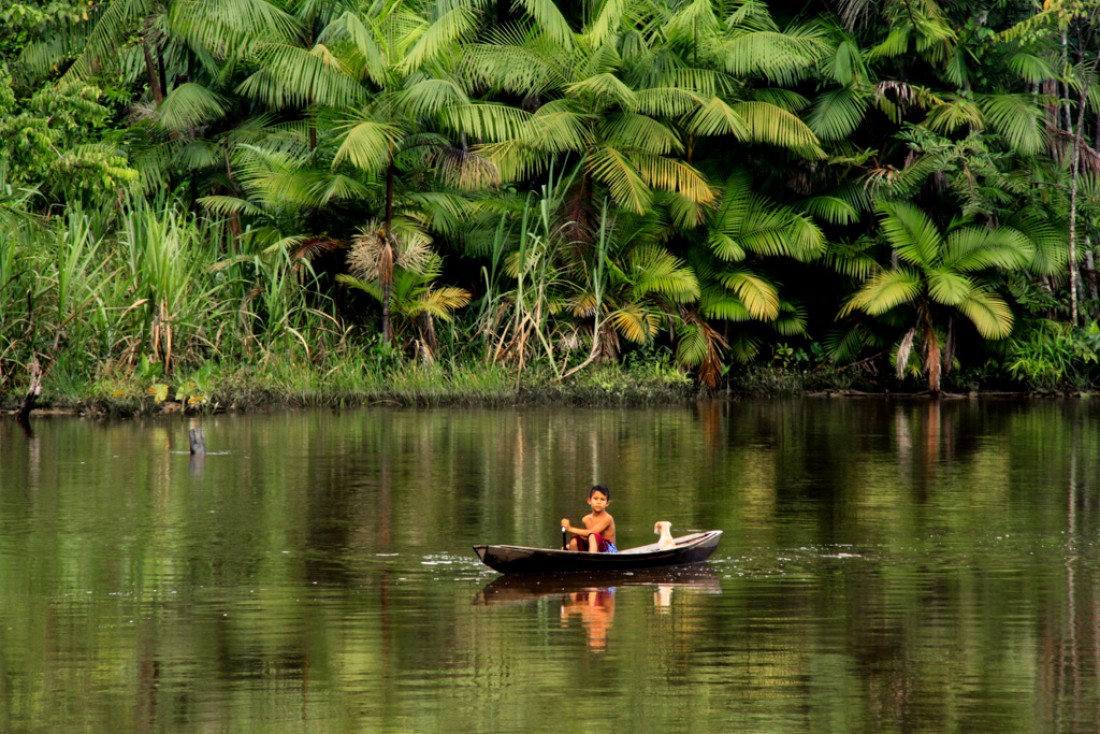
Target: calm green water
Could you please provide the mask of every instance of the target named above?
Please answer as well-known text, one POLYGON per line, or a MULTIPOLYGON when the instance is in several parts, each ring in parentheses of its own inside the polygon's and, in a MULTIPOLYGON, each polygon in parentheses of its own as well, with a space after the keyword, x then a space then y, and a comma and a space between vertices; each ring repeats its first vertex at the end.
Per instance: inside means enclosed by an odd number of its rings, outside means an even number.
POLYGON ((39 418, 30 437, 11 420, 0 421, 0 732, 837 732, 1097 732, 1100 720, 1100 405, 1080 403, 914 402, 806 400, 638 410, 369 410, 202 418, 209 454, 198 464, 187 455, 187 419, 102 423, 39 418), (726 534, 712 562, 692 573, 533 583, 512 582, 479 565, 470 546, 487 542, 554 546, 560 517, 584 514, 584 490, 596 480, 610 486, 621 547, 653 542, 653 521, 670 519, 676 532, 720 527, 726 534))

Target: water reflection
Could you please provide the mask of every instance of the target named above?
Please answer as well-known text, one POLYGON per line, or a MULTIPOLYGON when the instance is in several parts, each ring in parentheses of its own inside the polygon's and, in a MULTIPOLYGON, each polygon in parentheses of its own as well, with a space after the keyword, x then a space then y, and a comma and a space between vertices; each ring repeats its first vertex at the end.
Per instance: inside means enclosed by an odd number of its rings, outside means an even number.
POLYGON ((119 423, 35 419, 32 437, 10 420, 0 423, 0 731, 42 732, 371 731, 557 732, 561 707, 597 691, 617 730, 723 732, 736 728, 780 734, 870 732, 1047 734, 1100 732, 1100 402, 876 401, 719 402, 647 411, 575 409, 303 412, 202 418, 210 450, 204 467, 190 465, 187 422, 140 419, 119 423), (490 575, 468 549, 483 540, 549 547, 560 541, 559 518, 575 510, 578 490, 597 478, 613 488, 622 547, 652 542, 652 519, 668 518, 679 531, 716 527, 726 533, 705 578, 628 576, 536 582, 490 575), (585 663, 595 676, 572 674, 585 663))
POLYGON ((621 588, 652 590, 652 604, 657 613, 668 614, 672 608, 674 592, 720 594, 722 589, 718 575, 707 563, 678 568, 601 574, 519 575, 502 575, 481 589, 474 601, 478 605, 521 605, 549 601, 560 604, 559 618, 562 628, 568 628, 573 618, 577 618, 585 632, 587 647, 594 652, 603 652, 607 649, 609 632, 615 617, 616 592, 621 588))

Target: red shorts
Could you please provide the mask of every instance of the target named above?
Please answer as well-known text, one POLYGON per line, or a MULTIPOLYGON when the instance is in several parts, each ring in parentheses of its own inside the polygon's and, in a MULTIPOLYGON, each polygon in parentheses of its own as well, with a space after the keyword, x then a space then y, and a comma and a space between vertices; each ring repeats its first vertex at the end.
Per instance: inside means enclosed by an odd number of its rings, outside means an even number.
POLYGON ((599 533, 593 533, 587 537, 576 535, 579 550, 588 550, 589 541, 589 537, 595 537, 597 544, 597 552, 605 553, 610 552, 617 552, 616 546, 599 533))

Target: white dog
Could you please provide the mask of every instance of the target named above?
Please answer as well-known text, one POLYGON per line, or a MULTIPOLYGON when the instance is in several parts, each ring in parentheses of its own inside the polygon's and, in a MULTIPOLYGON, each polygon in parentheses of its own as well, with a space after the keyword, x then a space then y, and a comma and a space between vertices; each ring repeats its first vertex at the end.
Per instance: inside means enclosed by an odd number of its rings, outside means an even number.
POLYGON ((669 521, 656 521, 654 528, 654 533, 660 536, 657 544, 659 549, 664 550, 674 548, 675 544, 670 532, 671 524, 669 521))

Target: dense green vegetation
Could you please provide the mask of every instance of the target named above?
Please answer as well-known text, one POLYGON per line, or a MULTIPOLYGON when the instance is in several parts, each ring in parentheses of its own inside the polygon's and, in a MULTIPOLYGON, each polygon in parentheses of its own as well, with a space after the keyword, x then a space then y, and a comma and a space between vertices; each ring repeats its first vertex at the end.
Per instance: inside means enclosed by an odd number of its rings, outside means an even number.
POLYGON ((36 361, 54 395, 138 400, 146 394, 202 401, 230 385, 236 394, 351 400, 393 394, 401 384, 431 385, 418 395, 502 396, 519 386, 635 384, 776 389, 826 387, 902 390, 1090 389, 1100 382, 1100 288, 1094 266, 1100 227, 1100 1, 861 0, 798 4, 715 0, 632 2, 299 0, 25 0, 0 9, 0 131, 0 393, 19 396, 36 361))

